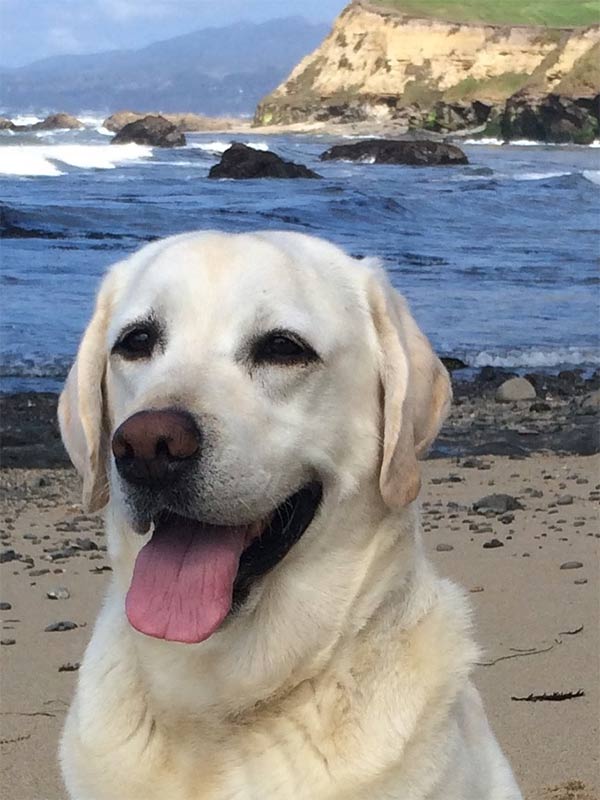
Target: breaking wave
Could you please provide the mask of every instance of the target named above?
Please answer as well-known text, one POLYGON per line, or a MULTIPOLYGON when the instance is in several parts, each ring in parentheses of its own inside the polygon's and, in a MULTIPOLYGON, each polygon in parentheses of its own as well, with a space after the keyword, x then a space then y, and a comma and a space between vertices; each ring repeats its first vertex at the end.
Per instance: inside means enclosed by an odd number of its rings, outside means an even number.
POLYGON ((0 149, 0 174, 23 176, 59 176, 65 174, 64 167, 68 166, 83 169, 113 169, 122 164, 144 160, 152 156, 152 148, 136 144, 114 145, 78 145, 64 144, 65 145, 39 146, 25 145, 4 147, 0 149))

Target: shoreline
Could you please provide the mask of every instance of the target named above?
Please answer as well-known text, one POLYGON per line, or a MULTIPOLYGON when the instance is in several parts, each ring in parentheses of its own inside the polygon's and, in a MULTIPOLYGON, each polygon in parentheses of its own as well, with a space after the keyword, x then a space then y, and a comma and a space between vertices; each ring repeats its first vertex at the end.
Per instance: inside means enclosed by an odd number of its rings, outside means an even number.
MULTIPOLYGON (((536 397, 528 400, 499 402, 496 397, 498 386, 518 373, 505 369, 484 367, 469 380, 461 379, 459 370, 452 373, 454 399, 449 417, 429 456, 434 459, 502 455, 517 459, 540 453, 554 453, 589 456, 600 452, 600 369, 589 375, 578 369, 563 370, 556 375, 538 372, 527 373, 526 377, 535 389, 536 397)), ((51 392, 19 392, 0 394, 0 431, 1 447, 0 468, 67 468, 70 463, 62 445, 56 415, 58 394, 51 392)))

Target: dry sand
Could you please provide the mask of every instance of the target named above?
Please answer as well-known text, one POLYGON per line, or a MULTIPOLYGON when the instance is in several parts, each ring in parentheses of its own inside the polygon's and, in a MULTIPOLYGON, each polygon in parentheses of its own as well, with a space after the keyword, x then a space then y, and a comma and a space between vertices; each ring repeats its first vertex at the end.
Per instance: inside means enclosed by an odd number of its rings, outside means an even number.
MULTIPOLYGON (((423 501, 425 547, 443 574, 457 580, 471 592, 478 640, 486 649, 474 677, 482 692, 493 726, 529 800, 597 800, 600 796, 599 759, 599 613, 598 574, 600 457, 549 455, 518 459, 492 457, 427 462, 423 501), (517 496, 525 508, 489 517, 471 510, 474 501, 495 491, 517 496), (583 690, 584 696, 562 701, 519 702, 510 698, 583 690), (557 498, 569 495, 573 502, 557 505, 557 498), (581 563, 579 567, 560 569, 567 562, 581 563), (496 538, 503 546, 482 547, 496 538)), ((70 470, 11 470, 0 472, 2 551, 12 549, 24 559, 31 555, 34 565, 18 559, 0 564, 0 600, 12 606, 2 611, 0 750, 2 754, 1 796, 7 800, 65 800, 55 759, 58 737, 78 672, 59 671, 62 665, 80 661, 109 578, 100 519, 82 515, 78 505, 78 481, 70 470), (45 626, 65 620, 77 623, 77 629, 46 633, 45 626), (70 591, 70 599, 48 600, 46 592, 64 586, 70 591), (49 555, 78 539, 80 549, 49 555)))

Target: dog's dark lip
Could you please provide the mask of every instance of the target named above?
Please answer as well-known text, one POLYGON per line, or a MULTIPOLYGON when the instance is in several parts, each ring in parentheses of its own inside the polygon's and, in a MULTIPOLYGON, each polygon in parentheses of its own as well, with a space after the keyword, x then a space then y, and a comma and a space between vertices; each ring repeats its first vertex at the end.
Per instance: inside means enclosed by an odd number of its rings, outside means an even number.
MULTIPOLYGON (((246 525, 248 530, 245 548, 240 558, 239 566, 233 589, 232 613, 239 609, 246 599, 253 584, 277 565, 300 539, 312 522, 320 506, 323 494, 322 484, 317 481, 311 481, 291 495, 272 512, 260 521, 246 525)), ((179 518, 183 522, 190 519, 179 514, 175 511, 167 508, 160 511, 153 516, 154 529, 167 523, 171 525, 179 518)), ((207 524, 213 531, 222 526, 207 524)))

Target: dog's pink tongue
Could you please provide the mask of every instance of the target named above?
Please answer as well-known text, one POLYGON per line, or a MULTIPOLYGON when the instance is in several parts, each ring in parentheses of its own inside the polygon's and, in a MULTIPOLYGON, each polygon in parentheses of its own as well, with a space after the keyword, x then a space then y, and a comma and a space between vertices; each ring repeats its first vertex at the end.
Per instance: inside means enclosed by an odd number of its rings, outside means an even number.
POLYGON ((126 600, 126 611, 130 624, 140 632, 156 638, 187 643, 198 643, 208 638, 220 625, 231 608, 233 587, 248 528, 213 528, 178 516, 158 526, 151 539, 138 554, 131 583, 126 600))

